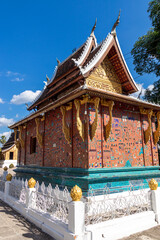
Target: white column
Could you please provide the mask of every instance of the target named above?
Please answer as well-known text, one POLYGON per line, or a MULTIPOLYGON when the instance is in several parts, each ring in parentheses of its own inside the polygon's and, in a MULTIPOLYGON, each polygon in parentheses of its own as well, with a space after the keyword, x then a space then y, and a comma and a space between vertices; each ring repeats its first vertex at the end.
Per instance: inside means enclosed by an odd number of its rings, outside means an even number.
POLYGON ((33 193, 37 190, 34 188, 27 188, 26 191, 26 207, 28 208, 32 208, 33 206, 33 197, 32 193, 33 193))
POLYGON ((6 203, 7 200, 8 195, 9 197, 9 189, 10 181, 6 181, 5 184, 4 196, 4 200, 6 203))
POLYGON ((73 201, 69 203, 69 207, 68 224, 68 229, 70 233, 71 234, 66 234, 65 239, 68 240, 76 239, 77 240, 84 240, 84 236, 85 222, 85 204, 83 202, 79 201, 73 201))
POLYGON ((155 215, 155 219, 159 224, 160 222, 160 188, 156 189, 158 190, 151 190, 151 205, 153 212, 154 210, 155 215))
POLYGON ((6 176, 8 175, 8 171, 3 171, 3 180, 6 181, 6 176))

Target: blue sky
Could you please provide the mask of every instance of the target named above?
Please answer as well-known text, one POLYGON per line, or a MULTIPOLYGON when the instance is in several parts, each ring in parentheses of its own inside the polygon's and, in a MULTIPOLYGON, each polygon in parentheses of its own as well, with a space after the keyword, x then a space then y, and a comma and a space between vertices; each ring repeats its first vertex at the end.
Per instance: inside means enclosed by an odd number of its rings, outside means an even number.
POLYGON ((97 26, 95 32, 98 42, 102 41, 110 31, 118 15, 119 9, 121 9, 121 14, 120 23, 117 29, 117 35, 125 58, 132 75, 137 83, 142 84, 145 89, 157 79, 154 75, 147 75, 137 78, 138 74, 134 70, 133 59, 129 53, 138 37, 143 35, 148 31, 151 26, 147 11, 149 1, 145 0, 87 0, 70 0, 66 1, 44 0, 30 0, 26 1, 18 0, 6 0, 0 2, 0 70, 0 134, 10 131, 6 126, 22 118, 29 113, 26 109, 25 103, 31 101, 39 92, 43 88, 46 74, 51 78, 56 65, 56 58, 62 61, 71 54, 73 49, 79 47, 86 40, 89 35, 97 16, 97 26))

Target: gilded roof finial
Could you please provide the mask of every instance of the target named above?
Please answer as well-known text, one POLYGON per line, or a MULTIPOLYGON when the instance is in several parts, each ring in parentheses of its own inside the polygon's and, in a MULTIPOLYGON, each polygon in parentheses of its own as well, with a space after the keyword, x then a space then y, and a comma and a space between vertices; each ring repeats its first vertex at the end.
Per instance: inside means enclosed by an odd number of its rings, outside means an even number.
POLYGON ((97 19, 96 17, 95 23, 92 29, 91 34, 95 31, 97 20, 97 19))
POLYGON ((57 57, 56 59, 59 67, 60 62, 57 57))
POLYGON ((111 33, 115 35, 116 35, 116 28, 119 24, 120 20, 120 16, 121 10, 120 8, 118 17, 112 28, 111 33))
POLYGON ((49 78, 46 73, 46 77, 47 83, 51 80, 49 78))

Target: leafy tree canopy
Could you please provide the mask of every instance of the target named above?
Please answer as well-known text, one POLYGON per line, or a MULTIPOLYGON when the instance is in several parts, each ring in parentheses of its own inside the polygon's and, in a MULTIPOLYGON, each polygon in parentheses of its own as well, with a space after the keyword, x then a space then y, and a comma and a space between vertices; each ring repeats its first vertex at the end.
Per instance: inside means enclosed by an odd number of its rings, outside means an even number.
POLYGON ((6 142, 6 138, 3 134, 0 138, 0 142, 3 146, 6 142))
POLYGON ((155 76, 160 76, 160 0, 154 0, 149 3, 149 5, 148 9, 150 20, 151 18, 153 28, 148 31, 147 34, 141 37, 136 41, 132 50, 131 53, 134 59, 133 64, 134 62, 136 72, 140 74, 141 75, 144 73, 154 73, 157 75, 155 76))

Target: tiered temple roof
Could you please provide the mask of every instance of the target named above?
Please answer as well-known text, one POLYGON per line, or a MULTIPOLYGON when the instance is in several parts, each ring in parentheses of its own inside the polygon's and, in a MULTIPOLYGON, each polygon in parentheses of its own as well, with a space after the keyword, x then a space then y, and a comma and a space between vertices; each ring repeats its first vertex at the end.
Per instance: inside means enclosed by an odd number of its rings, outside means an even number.
POLYGON ((159 110, 160 106, 141 100, 129 96, 130 94, 138 91, 137 86, 127 66, 119 44, 115 28, 109 33, 104 41, 98 44, 94 33, 95 26, 84 44, 82 45, 64 61, 60 63, 59 60, 52 78, 48 81, 44 88, 41 92, 28 108, 29 111, 34 109, 36 111, 27 117, 9 127, 12 128, 16 127, 21 124, 63 104, 67 104, 71 100, 84 94, 97 95, 113 100, 117 100, 142 107, 151 108, 155 110, 159 110), (89 83, 91 79, 92 84, 89 83))

